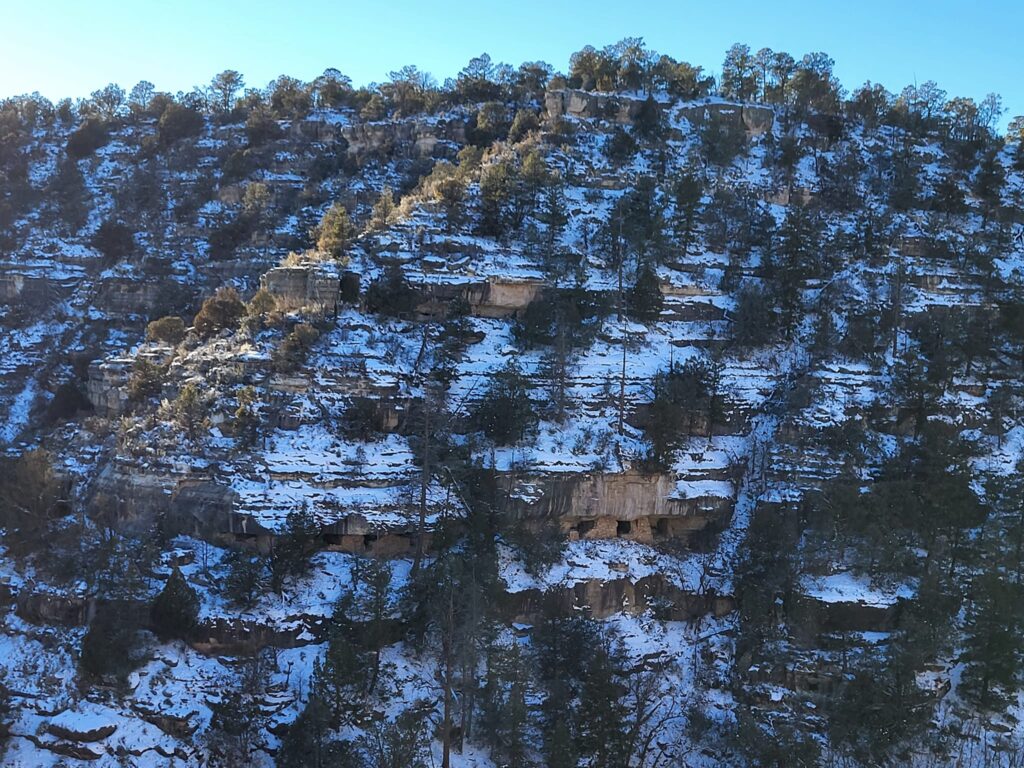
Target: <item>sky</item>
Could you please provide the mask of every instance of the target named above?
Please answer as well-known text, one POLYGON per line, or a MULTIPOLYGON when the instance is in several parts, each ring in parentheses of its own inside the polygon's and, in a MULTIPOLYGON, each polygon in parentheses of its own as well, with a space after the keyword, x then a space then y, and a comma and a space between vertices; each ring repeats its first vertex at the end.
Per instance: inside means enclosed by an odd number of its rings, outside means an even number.
POLYGON ((128 89, 141 79, 171 93, 208 83, 213 74, 228 68, 242 72, 248 86, 263 86, 282 73, 308 81, 332 66, 351 77, 356 86, 386 80, 388 73, 410 63, 442 80, 455 74, 474 56, 486 51, 495 60, 515 64, 542 59, 565 72, 570 54, 588 43, 600 47, 626 37, 642 37, 651 48, 718 73, 726 49, 734 42, 786 51, 798 57, 809 51, 826 51, 836 62, 835 72, 850 91, 869 79, 897 92, 910 83, 934 80, 950 94, 982 98, 989 92, 1000 93, 1007 111, 1001 123, 1024 112, 1024 2, 1017 0, 964 1, 934 0, 851 0, 731 2, 668 0, 561 2, 557 0, 520 0, 511 3, 396 0, 351 2, 323 0, 294 0, 290 3, 253 0, 0 0, 0 21, 5 33, 0 52, 0 97, 36 91, 51 99, 84 96, 112 81, 128 89))

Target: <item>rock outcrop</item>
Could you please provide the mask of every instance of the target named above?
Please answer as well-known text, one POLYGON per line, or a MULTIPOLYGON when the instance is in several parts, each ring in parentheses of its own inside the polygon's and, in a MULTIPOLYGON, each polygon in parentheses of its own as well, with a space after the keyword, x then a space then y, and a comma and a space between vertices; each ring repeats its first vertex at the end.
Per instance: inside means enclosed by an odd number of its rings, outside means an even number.
POLYGON ((307 308, 323 311, 330 311, 338 304, 340 292, 341 278, 333 265, 321 264, 310 264, 298 266, 282 266, 271 269, 262 276, 260 281, 261 287, 269 292, 277 303, 277 310, 286 311, 307 308))

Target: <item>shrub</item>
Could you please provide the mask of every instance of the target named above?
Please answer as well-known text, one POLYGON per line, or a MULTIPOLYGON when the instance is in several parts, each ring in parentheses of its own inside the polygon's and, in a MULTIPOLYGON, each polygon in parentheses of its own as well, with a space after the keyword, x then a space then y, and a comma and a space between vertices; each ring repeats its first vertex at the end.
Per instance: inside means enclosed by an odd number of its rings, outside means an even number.
POLYGON ((205 406, 198 385, 194 382, 188 382, 180 391, 173 407, 176 421, 186 432, 190 439, 195 439, 199 427, 203 424, 205 416, 205 406))
POLYGON ((264 288, 256 292, 246 307, 246 313, 248 317, 258 322, 257 325, 261 325, 264 319, 276 310, 277 304, 276 300, 270 292, 264 288))
POLYGON ((132 231, 123 223, 111 220, 101 223, 90 242, 105 258, 110 265, 123 260, 130 256, 134 250, 135 243, 132 231))
POLYGON ((158 365, 144 358, 136 358, 133 364, 133 370, 128 382, 127 391, 129 398, 132 402, 139 402, 160 393, 166 373, 166 368, 158 365))
POLYGON ((183 340, 185 335, 185 325, 183 319, 177 316, 166 316, 150 322, 147 326, 147 339, 151 341, 164 342, 175 346, 183 340))
POLYGON ((311 325, 304 323, 298 323, 274 351, 273 357, 276 369, 285 372, 293 370, 299 366, 313 344, 319 337, 319 331, 311 325))
POLYGON ((94 118, 89 118, 76 130, 69 137, 66 149, 69 156, 74 159, 82 159, 92 154, 98 149, 108 143, 109 139, 107 128, 101 120, 94 118))
POLYGON ((227 328, 235 328, 245 313, 245 306, 235 289, 231 287, 224 287, 217 290, 215 294, 205 300, 199 312, 195 317, 193 323, 196 332, 203 338, 208 338, 227 328))
POLYGON ((273 115, 265 108, 260 107, 252 110, 246 122, 246 132, 250 145, 254 147, 263 145, 280 137, 283 132, 273 115))
POLYGON ((210 257, 215 260, 219 260, 229 258, 234 254, 235 250, 251 238, 255 230, 256 218, 244 213, 228 221, 210 232, 208 239, 210 250, 210 257))
POLYGON ((188 107, 173 102, 168 105, 159 119, 158 132, 160 143, 166 147, 184 138, 198 135, 202 132, 204 125, 204 119, 201 113, 188 107))

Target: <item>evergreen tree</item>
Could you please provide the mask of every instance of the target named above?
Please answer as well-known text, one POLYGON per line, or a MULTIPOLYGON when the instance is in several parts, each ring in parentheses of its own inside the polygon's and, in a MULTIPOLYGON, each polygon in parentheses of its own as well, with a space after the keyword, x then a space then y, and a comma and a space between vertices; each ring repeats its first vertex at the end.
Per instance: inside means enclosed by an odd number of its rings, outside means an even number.
POLYGON ((250 609, 263 591, 266 581, 267 564, 263 556, 244 550, 230 550, 223 560, 228 570, 223 581, 225 594, 232 603, 244 609, 250 609))
POLYGON ((1020 611, 1024 601, 1024 591, 1020 584, 1012 583, 999 573, 988 571, 975 578, 972 588, 972 606, 968 616, 965 654, 966 667, 962 679, 962 687, 970 699, 985 709, 1002 709, 1011 701, 1019 678, 1024 644, 1024 617, 1020 611))
POLYGON ((283 530, 274 538, 268 562, 271 588, 278 594, 282 593, 285 584, 288 579, 305 575, 310 567, 310 557, 316 549, 321 531, 320 524, 310 509, 304 507, 288 513, 283 530))
POLYGON ((190 381, 182 387, 173 405, 175 418, 179 425, 184 429, 190 440, 195 440, 204 421, 206 408, 198 384, 190 381))
MULTIPOLYGON (((376 721, 360 741, 365 752, 369 755, 372 768, 426 768, 433 764, 427 751, 426 724, 422 710, 409 709, 404 711, 393 721, 376 721)), ((443 762, 441 768, 448 768, 443 762)))
POLYGON ((650 266, 644 264, 639 271, 635 282, 627 296, 627 313, 631 318, 644 323, 651 323, 658 320, 664 306, 664 299, 657 274, 650 266))
POLYGON ((487 652, 487 671, 482 695, 480 728, 494 755, 508 768, 524 768, 530 764, 528 733, 530 715, 526 699, 528 681, 521 652, 516 644, 511 646, 491 645, 487 652))
POLYGON ((537 414, 529 393, 531 387, 529 382, 515 362, 511 362, 494 374, 490 385, 471 413, 471 420, 474 426, 499 445, 512 445, 521 441, 525 435, 538 421, 537 414))
POLYGON ((3 542, 13 553, 22 554, 35 548, 42 543, 52 521, 61 515, 63 508, 61 486, 55 474, 51 455, 43 449, 34 449, 15 457, 0 455, 0 523, 3 527, 3 542))
POLYGON ((187 638, 195 627, 198 619, 200 601, 197 592, 188 583, 178 567, 175 567, 162 590, 151 605, 150 616, 154 630, 160 639, 187 638))
POLYGON ((249 385, 240 389, 236 396, 237 406, 234 412, 232 427, 240 445, 244 447, 252 447, 258 438, 260 422, 258 413, 256 409, 256 400, 257 396, 254 388, 249 385))
POLYGON ((985 153, 978 167, 974 185, 976 193, 981 200, 985 221, 989 218, 994 210, 1000 206, 1002 190, 1005 183, 1005 173, 998 155, 994 149, 985 153))
POLYGON ((79 663, 81 669, 91 676, 102 679, 113 678, 120 682, 139 664, 142 643, 140 623, 130 604, 107 603, 98 608, 82 641, 79 663))
POLYGON ((223 690, 218 701, 211 705, 212 715, 209 728, 205 735, 205 744, 210 765, 219 768, 241 768, 252 764, 252 752, 257 748, 260 731, 265 718, 260 706, 260 701, 265 689, 265 670, 261 660, 255 659, 248 662, 243 669, 240 682, 223 690))
POLYGON ((375 229, 383 229, 389 224, 394 215, 396 209, 394 201, 394 193, 390 187, 385 186, 382 190, 378 198, 373 207, 370 223, 370 228, 375 229))
POLYGON ((288 728, 275 762, 276 768, 365 768, 365 763, 353 744, 333 738, 334 727, 330 711, 325 702, 315 692, 310 697, 301 713, 288 728))
POLYGON ((829 727, 833 739, 863 764, 882 765, 921 738, 930 719, 933 704, 917 684, 915 670, 909 666, 898 645, 890 650, 890 656, 858 669, 843 686, 832 704, 829 721, 829 727))
POLYGON ((741 290, 737 299, 737 305, 732 317, 735 342, 742 347, 754 347, 764 345, 772 340, 776 332, 776 312, 769 295, 761 287, 749 286, 741 290))
POLYGON ((347 209, 340 203, 335 203, 327 211, 314 231, 317 249, 342 263, 346 260, 351 243, 355 236, 355 228, 350 221, 347 209))
POLYGON ((946 174, 940 178, 936 184, 933 199, 933 204, 936 210, 945 214, 947 221, 951 215, 959 215, 965 213, 967 208, 963 192, 954 174, 946 174))
POLYGON ((323 702, 330 712, 333 726, 350 724, 358 718, 365 703, 370 679, 372 656, 355 638, 353 629, 343 620, 339 621, 336 617, 329 631, 327 647, 322 660, 315 662, 311 682, 311 692, 323 702))
POLYGON ((57 173, 52 177, 48 191, 48 197, 55 203, 58 214, 67 234, 74 234, 86 224, 91 204, 89 193, 78 165, 72 159, 66 159, 58 165, 57 173))
POLYGON ((757 93, 757 74, 755 60, 750 51, 749 46, 737 43, 729 48, 722 66, 721 85, 722 95, 728 98, 744 101, 753 99, 757 93))
POLYGON ((670 194, 674 204, 672 223, 674 235, 680 247, 681 255, 685 260, 693 241, 694 229, 704 191, 704 186, 702 178, 692 171, 684 171, 672 183, 670 194))
POLYGON ((225 329, 237 328, 238 323, 245 314, 245 305, 234 288, 226 287, 217 290, 214 295, 206 299, 194 319, 193 324, 196 332, 203 338, 207 338, 225 329))
POLYGON ((506 232, 509 224, 507 208, 515 180, 515 171, 507 161, 499 161, 482 168, 479 185, 480 199, 480 234, 501 238, 506 232))
POLYGON ((776 275, 783 322, 789 333, 800 317, 802 305, 802 289, 806 280, 822 278, 820 258, 820 222, 800 207, 791 207, 779 232, 779 243, 777 249, 776 275))
POLYGON ((602 637, 596 645, 591 647, 586 672, 581 681, 577 714, 579 730, 576 740, 579 750, 595 768, 615 768, 629 764, 629 746, 626 730, 629 721, 628 712, 624 701, 627 690, 625 682, 629 673, 622 646, 602 637))

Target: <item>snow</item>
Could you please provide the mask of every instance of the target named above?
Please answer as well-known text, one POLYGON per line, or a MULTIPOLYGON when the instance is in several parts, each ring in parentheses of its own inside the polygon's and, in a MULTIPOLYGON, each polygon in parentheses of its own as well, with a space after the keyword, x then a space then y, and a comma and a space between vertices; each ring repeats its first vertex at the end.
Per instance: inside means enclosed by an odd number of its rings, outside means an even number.
POLYGON ((910 584, 901 584, 888 588, 873 584, 870 576, 843 571, 824 576, 806 576, 801 583, 802 590, 808 596, 826 603, 854 603, 875 607, 888 607, 894 605, 900 600, 912 599, 917 592, 910 584))

